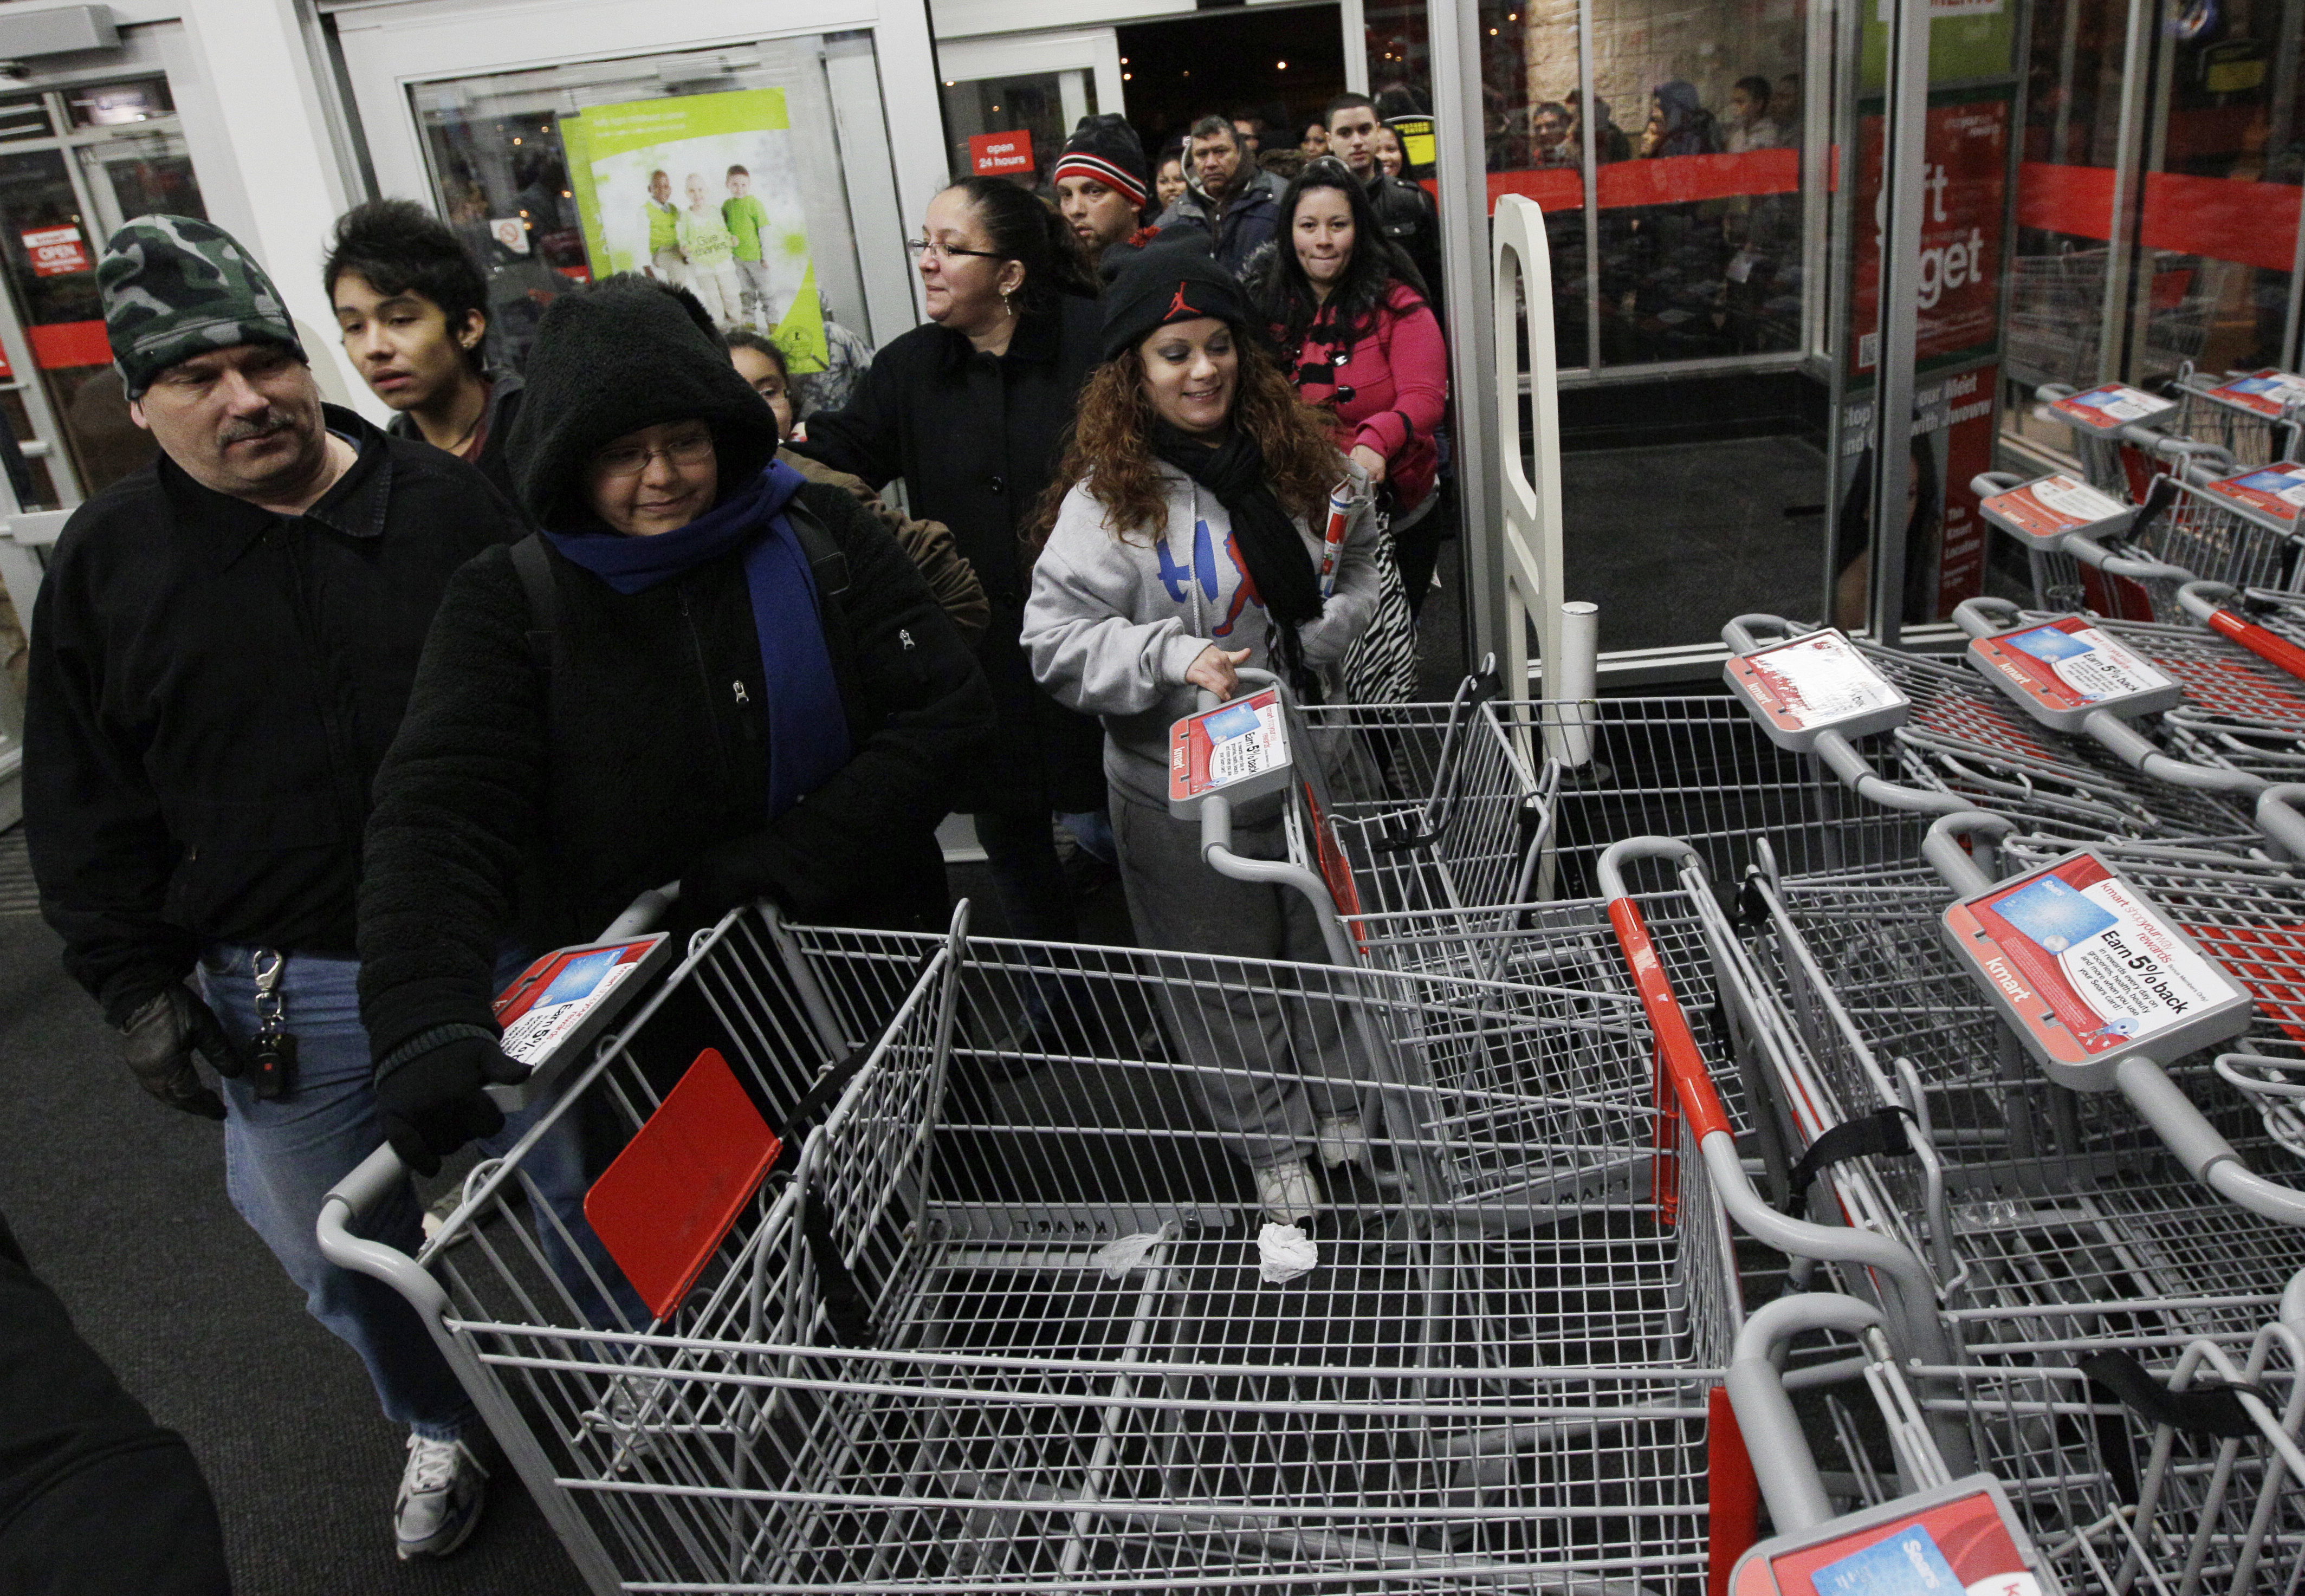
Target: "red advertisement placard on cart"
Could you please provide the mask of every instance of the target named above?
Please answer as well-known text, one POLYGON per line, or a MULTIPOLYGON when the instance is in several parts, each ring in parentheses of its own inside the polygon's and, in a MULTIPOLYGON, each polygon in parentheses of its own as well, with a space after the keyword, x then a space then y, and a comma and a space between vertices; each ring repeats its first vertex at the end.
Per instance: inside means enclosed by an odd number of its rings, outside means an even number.
POLYGON ((2284 462, 2241 473, 2210 484, 2206 491, 2247 514, 2285 531, 2293 529, 2305 507, 2305 465, 2284 462))
POLYGON ((2097 1091, 2111 1083, 2105 1073, 2118 1057, 2137 1053, 2164 1063, 2236 1033, 2247 1022, 2254 1006, 2250 994, 2094 853, 2080 852, 1946 909, 1942 924, 1951 945, 1967 959, 1981 989, 1999 1004, 2007 1021, 2062 1084, 2097 1091))
POLYGON ((2305 377, 2267 368, 2243 377, 2236 378, 2208 390, 2209 396, 2233 407, 2269 417, 2279 418, 2290 403, 2305 402, 2305 377))

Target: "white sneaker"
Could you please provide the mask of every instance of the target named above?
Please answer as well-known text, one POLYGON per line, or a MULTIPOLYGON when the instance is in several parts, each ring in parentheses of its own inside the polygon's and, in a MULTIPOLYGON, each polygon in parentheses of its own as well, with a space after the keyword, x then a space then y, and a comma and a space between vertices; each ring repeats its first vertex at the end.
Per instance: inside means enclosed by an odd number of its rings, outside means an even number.
POLYGON ((1322 1195, 1306 1162, 1301 1158, 1294 1158, 1255 1170, 1260 1204, 1269 1220, 1284 1225, 1300 1225, 1317 1215, 1322 1195))
POLYGON ((655 1446, 655 1432, 669 1427, 671 1381, 661 1376, 630 1374, 617 1376, 609 1387, 600 1417, 600 1425, 615 1443, 611 1469, 621 1469, 626 1462, 651 1452, 655 1446))
POLYGON ((1370 1160, 1370 1144, 1358 1114, 1321 1117, 1316 1123, 1316 1137, 1319 1153, 1323 1167, 1332 1169, 1346 1164, 1368 1164, 1370 1160))
POLYGON ((398 1557, 405 1561, 420 1557, 444 1558, 460 1548, 476 1526, 483 1508, 487 1472, 464 1441, 433 1441, 412 1433, 407 1443, 408 1455, 394 1509, 398 1557))

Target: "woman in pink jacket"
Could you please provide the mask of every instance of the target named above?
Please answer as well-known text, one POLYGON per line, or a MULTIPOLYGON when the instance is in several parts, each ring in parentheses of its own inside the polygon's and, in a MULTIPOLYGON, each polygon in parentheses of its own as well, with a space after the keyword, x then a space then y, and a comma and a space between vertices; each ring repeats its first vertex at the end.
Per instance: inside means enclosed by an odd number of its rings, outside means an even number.
POLYGON ((1410 606, 1420 608, 1437 556, 1439 523, 1433 520, 1440 456, 1436 441, 1447 395, 1446 348, 1416 269, 1386 237, 1361 184, 1340 161, 1327 157, 1309 163, 1283 192, 1276 247, 1249 284, 1304 400, 1332 414, 1337 445, 1382 485, 1396 554, 1410 606))

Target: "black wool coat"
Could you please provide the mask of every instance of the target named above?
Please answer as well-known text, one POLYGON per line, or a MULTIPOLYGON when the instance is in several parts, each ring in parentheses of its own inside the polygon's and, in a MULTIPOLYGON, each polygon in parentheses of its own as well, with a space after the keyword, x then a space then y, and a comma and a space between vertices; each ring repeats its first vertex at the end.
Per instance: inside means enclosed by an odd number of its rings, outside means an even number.
POLYGON ((1032 575, 1018 538, 1055 471, 1087 371, 1096 362, 1102 312, 1094 300, 1067 295, 1053 314, 1025 316, 1003 357, 977 354, 965 336, 931 323, 914 328, 880 349, 846 407, 811 417, 807 439, 793 448, 879 488, 902 476, 914 515, 944 522, 981 579, 991 618, 977 651, 998 702, 999 726, 987 752, 960 777, 952 806, 955 810, 1079 812, 1105 806, 1101 726, 1059 705, 1037 686, 1017 641, 1032 575))
POLYGON ((692 860, 737 839, 778 902, 798 920, 825 923, 940 927, 946 888, 933 828, 946 810, 949 768, 973 755, 993 719, 984 678, 923 579, 897 541, 842 488, 807 483, 795 496, 829 530, 847 558, 848 589, 818 601, 853 747, 851 762, 773 823, 768 822, 767 690, 740 548, 641 593, 623 595, 548 547, 558 610, 549 668, 532 648, 530 605, 507 548, 490 550, 452 578, 424 650, 405 719, 378 777, 376 810, 367 835, 359 924, 361 1014, 379 1057, 419 1031, 447 1023, 490 1024, 496 958, 507 941, 533 953, 592 938, 640 892, 682 876, 692 860))

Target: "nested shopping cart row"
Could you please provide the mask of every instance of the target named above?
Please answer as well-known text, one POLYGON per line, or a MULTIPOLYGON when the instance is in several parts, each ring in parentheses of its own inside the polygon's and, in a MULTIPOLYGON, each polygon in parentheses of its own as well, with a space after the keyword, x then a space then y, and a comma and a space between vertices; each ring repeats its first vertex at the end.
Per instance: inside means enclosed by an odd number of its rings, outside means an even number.
POLYGON ((590 1205, 603 1236, 643 1236, 642 1252, 576 1278, 532 1229, 519 1150, 473 1176, 463 1210, 420 1259, 347 1255, 390 1278, 427 1313, 589 1578, 601 1589, 1398 1588, 1700 1590, 1713 1567, 1719 1383, 1740 1300, 1726 1223, 1690 1125, 1723 1122, 1718 1103, 1685 1109, 1655 1072, 1633 920, 1613 921, 1614 974, 1560 989, 1165 955, 791 927, 747 911, 705 937, 646 1007, 571 1084, 557 1110, 614 1127, 625 1149, 676 1146, 686 1190, 736 1194, 707 1225, 679 1193, 649 1192, 656 1229, 590 1205), (1341 1038, 1345 1088, 1382 1130, 1372 1167, 1334 1176, 1311 1275, 1274 1282, 1240 1135, 1212 1130, 1200 1107, 1210 1071, 1179 1063, 1186 1026, 1222 1027, 1232 1074, 1285 1089, 1310 1085, 1305 1057, 1341 1038), (729 1131, 731 1089, 770 1130, 781 1104, 793 1142, 749 1185, 766 1143, 729 1131), (714 1114, 684 1119, 681 1097, 701 1078, 721 1082, 714 1114), (1288 1016, 1279 1035, 1227 1009, 1245 993, 1288 1016))

